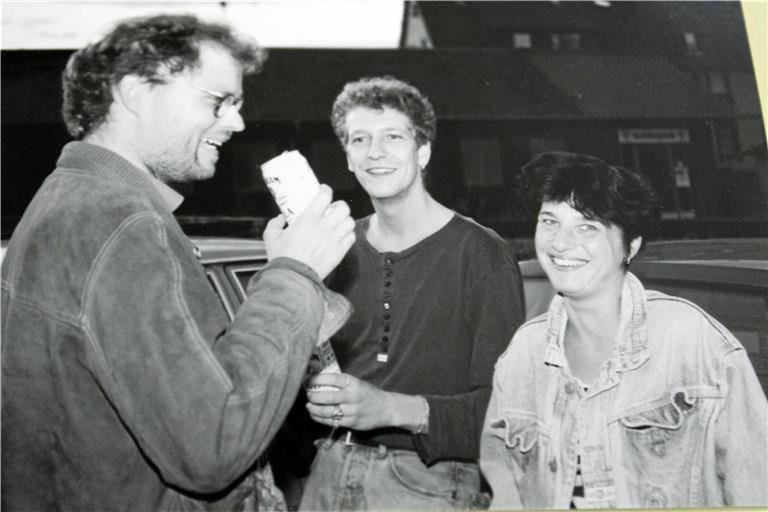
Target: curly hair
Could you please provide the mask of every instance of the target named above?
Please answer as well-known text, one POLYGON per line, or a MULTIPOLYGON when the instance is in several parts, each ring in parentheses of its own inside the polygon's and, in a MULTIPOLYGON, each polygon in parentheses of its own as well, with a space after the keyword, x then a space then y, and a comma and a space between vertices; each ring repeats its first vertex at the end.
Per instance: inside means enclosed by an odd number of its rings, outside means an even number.
POLYGON ((520 183, 530 202, 538 208, 542 202, 565 202, 588 218, 596 220, 606 225, 614 225, 622 229, 624 250, 629 252, 631 242, 639 236, 643 237, 643 242, 653 234, 658 211, 658 204, 656 195, 646 177, 642 175, 618 166, 613 166, 593 156, 564 152, 545 152, 537 155, 522 168, 520 183))
POLYGON ((375 110, 381 110, 387 107, 398 111, 406 115, 410 120, 415 130, 415 138, 419 146, 434 140, 436 135, 436 115, 430 102, 417 88, 403 81, 388 75, 380 77, 369 77, 347 83, 334 102, 331 115, 331 122, 337 136, 343 145, 346 143, 346 114, 355 107, 364 107, 375 110))
POLYGON ((156 76, 163 67, 173 74, 199 67, 199 51, 201 43, 213 43, 230 52, 233 58, 243 66, 244 74, 257 73, 266 58, 266 52, 258 47, 255 42, 239 38, 227 25, 204 22, 191 15, 156 15, 128 19, 120 23, 102 39, 75 52, 70 58, 62 75, 63 97, 62 116, 69 132, 75 139, 82 139, 103 123, 113 100, 111 88, 124 77, 132 74, 147 78, 151 82, 162 83, 156 76))

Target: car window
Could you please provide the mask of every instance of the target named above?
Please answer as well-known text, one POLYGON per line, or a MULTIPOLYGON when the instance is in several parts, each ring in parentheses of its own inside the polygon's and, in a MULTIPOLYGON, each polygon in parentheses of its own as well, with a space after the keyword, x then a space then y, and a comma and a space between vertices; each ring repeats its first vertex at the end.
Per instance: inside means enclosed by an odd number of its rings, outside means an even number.
POLYGON ((264 261, 259 263, 253 263, 229 266, 227 271, 230 276, 231 280, 235 285, 241 301, 245 300, 247 295, 246 291, 248 283, 253 275, 259 271, 265 265, 264 261))
POLYGON ((550 283, 546 278, 539 278, 531 277, 524 279, 524 292, 526 311, 526 320, 529 320, 547 311, 553 298, 555 293, 550 283))
POLYGON ((222 284, 218 276, 211 270, 206 270, 206 275, 218 298, 223 308, 231 321, 234 317, 234 308, 226 298, 226 293, 222 284))

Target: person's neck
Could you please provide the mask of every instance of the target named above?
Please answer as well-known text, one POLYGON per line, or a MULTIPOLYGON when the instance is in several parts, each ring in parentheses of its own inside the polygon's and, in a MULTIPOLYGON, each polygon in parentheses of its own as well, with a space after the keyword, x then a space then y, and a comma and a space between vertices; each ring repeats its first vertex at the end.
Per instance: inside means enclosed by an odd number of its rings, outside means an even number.
POLYGON ((102 126, 99 129, 83 138, 83 142, 100 146, 105 148, 119 155, 141 170, 149 174, 152 174, 135 152, 131 148, 130 144, 125 142, 126 139, 117 135, 110 130, 108 126, 102 126))
POLYGON ((603 363, 613 356, 614 345, 620 322, 621 306, 621 283, 607 284, 600 294, 585 298, 567 298, 565 305, 568 317, 564 341, 564 351, 572 373, 584 382, 589 383, 595 380, 603 363))
POLYGON ((568 314, 568 335, 572 343, 577 343, 582 346, 588 345, 595 349, 612 349, 619 323, 620 313, 620 298, 612 304, 593 301, 586 302, 568 301, 566 307, 568 314))
POLYGON ((373 247, 382 252, 399 252, 412 246, 433 234, 446 225, 454 215, 453 211, 434 200, 427 192, 418 195, 405 198, 395 198, 391 200, 383 201, 373 200, 375 213, 372 215, 366 236, 373 247))
POLYGON ((608 345, 612 346, 619 323, 621 310, 621 298, 624 280, 623 274, 607 282, 601 282, 599 291, 584 297, 567 297, 565 305, 568 316, 569 328, 572 324, 574 332, 579 333, 583 342, 595 345, 608 345))

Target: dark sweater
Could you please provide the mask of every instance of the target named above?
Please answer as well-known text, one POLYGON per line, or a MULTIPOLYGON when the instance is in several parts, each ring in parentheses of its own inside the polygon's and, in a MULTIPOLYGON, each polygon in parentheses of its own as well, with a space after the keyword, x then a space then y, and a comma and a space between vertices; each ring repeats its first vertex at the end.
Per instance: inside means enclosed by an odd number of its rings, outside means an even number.
POLYGON ((430 405, 429 435, 413 435, 404 429, 388 428, 359 433, 359 437, 395 448, 416 449, 427 464, 442 460, 474 460, 478 457, 480 434, 489 397, 494 364, 524 319, 524 303, 521 276, 510 246, 493 231, 457 214, 440 230, 404 251, 380 253, 365 240, 370 217, 359 220, 356 227, 357 242, 331 278, 330 288, 345 295, 355 307, 352 317, 332 340, 342 370, 385 390, 426 397, 430 405))

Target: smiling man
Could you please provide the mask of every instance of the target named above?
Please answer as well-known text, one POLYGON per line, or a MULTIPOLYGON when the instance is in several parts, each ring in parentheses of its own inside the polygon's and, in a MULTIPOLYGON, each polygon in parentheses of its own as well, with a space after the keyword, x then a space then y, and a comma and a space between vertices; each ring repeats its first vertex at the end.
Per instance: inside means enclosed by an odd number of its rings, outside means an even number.
POLYGON ((338 388, 308 392, 308 410, 314 421, 332 427, 327 441, 320 444, 300 507, 305 510, 470 509, 482 506, 486 501, 477 464, 480 431, 490 392, 492 365, 524 318, 522 286, 518 265, 510 248, 496 233, 438 203, 426 190, 424 176, 436 130, 436 117, 431 104, 415 87, 391 77, 362 79, 346 85, 333 106, 332 123, 346 153, 349 169, 371 198, 375 213, 356 222, 357 242, 329 281, 331 288, 345 295, 356 308, 351 319, 332 340, 343 374, 318 374, 311 384, 338 388))
MULTIPOLYGON (((210 178, 214 173, 221 145, 245 127, 241 115, 243 74, 255 71, 265 58, 255 46, 239 39, 225 26, 203 23, 191 16, 156 16, 125 21, 98 42, 74 53, 64 73, 64 119, 75 141, 65 145, 55 168, 33 199, 10 240, 2 267, 2 509, 7 510, 150 510, 256 509, 255 491, 268 473, 258 460, 293 404, 311 352, 321 333, 331 335, 349 316, 349 303, 323 286, 322 279, 337 265, 354 241, 354 223, 344 202, 332 203, 330 189, 324 185, 305 211, 287 228, 281 215, 270 221, 264 233, 269 262, 248 285, 248 297, 230 324, 189 242, 172 213, 183 199, 166 183, 210 178)), ((261 503, 263 509, 274 509, 279 503, 261 503)))

